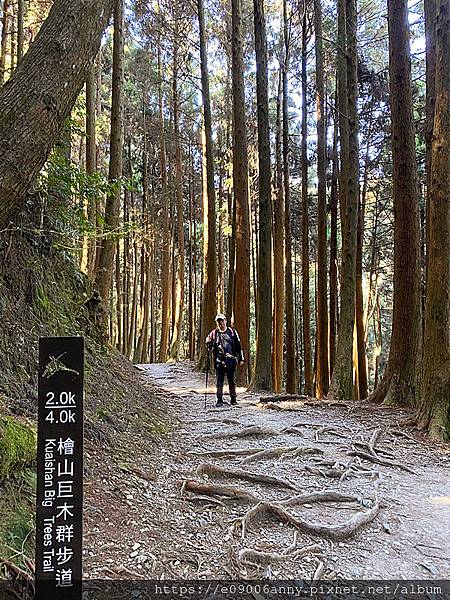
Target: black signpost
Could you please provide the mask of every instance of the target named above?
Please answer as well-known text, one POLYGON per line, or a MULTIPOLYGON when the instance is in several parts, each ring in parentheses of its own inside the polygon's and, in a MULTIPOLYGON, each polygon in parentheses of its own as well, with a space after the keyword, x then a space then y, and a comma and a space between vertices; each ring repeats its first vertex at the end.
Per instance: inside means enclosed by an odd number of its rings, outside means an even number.
POLYGON ((82 519, 83 497, 83 387, 84 365, 84 339, 80 337, 63 337, 59 338, 41 338, 39 348, 39 387, 36 530, 36 600, 82 600, 82 519))

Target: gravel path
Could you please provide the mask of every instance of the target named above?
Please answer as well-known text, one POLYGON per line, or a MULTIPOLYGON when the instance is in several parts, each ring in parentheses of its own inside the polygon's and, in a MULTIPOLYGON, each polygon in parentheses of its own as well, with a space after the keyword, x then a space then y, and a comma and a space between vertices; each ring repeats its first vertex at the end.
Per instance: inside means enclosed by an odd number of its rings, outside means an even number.
POLYGON ((325 579, 340 576, 351 579, 441 579, 450 578, 450 447, 431 445, 398 423, 408 415, 404 412, 356 403, 343 406, 310 405, 299 402, 280 402, 281 410, 263 408, 257 396, 241 390, 238 407, 214 408, 214 388, 209 388, 208 407, 204 408, 204 376, 195 373, 190 363, 144 365, 141 369, 162 404, 166 402, 175 426, 168 432, 162 424, 157 447, 147 445, 145 423, 141 432, 130 434, 114 452, 88 447, 89 470, 86 487, 85 574, 87 578, 205 579, 224 578, 311 578, 315 573, 325 579), (381 507, 375 520, 359 529, 350 539, 337 540, 299 533, 293 551, 294 527, 266 516, 250 524, 243 540, 238 522, 256 503, 180 490, 185 480, 233 486, 266 501, 279 502, 296 494, 332 490, 357 498, 346 502, 313 502, 286 508, 290 514, 306 522, 330 526, 344 523, 354 515, 369 511, 379 498, 381 507), (205 462, 219 467, 272 476, 289 482, 295 490, 226 476, 220 479, 196 475, 198 465, 205 462), (242 464, 243 457, 207 456, 208 451, 266 449, 277 447, 313 448, 310 454, 292 453, 242 464), (381 465, 349 453, 368 450, 366 445, 376 433, 376 456, 391 464, 381 465), (265 428, 259 435, 247 436, 246 426, 265 428), (309 546, 303 557, 294 552, 309 546), (257 560, 246 551, 260 552, 257 560))

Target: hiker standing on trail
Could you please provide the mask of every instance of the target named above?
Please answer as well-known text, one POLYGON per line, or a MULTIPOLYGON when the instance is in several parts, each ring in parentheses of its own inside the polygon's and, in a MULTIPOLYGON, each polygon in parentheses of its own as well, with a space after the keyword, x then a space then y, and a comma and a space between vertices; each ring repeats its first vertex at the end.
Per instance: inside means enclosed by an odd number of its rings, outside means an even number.
POLYGON ((206 344, 209 350, 212 350, 214 359, 214 366, 216 370, 217 401, 216 406, 221 408, 224 404, 223 399, 223 387, 225 376, 227 376, 232 406, 237 404, 236 383, 236 367, 244 363, 244 356, 239 335, 234 328, 227 326, 226 315, 219 313, 215 319, 217 326, 206 338, 206 344))

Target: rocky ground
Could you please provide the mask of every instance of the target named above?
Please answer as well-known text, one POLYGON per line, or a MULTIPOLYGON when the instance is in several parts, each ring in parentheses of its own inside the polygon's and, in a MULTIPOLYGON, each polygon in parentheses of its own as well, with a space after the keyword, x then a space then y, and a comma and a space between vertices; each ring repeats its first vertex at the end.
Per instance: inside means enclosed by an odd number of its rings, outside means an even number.
POLYGON ((241 391, 238 407, 214 408, 214 387, 208 390, 206 410, 204 403, 204 377, 194 372, 192 363, 175 363, 140 367, 161 406, 166 405, 172 420, 170 427, 161 420, 159 432, 153 422, 151 434, 160 440, 157 446, 147 444, 148 427, 125 435, 115 451, 88 444, 88 474, 86 486, 85 571, 86 578, 184 579, 297 578, 402 579, 448 579, 450 575, 450 447, 433 445, 402 423, 409 417, 407 413, 360 403, 333 405, 302 400, 270 404, 260 403, 260 396, 241 391))

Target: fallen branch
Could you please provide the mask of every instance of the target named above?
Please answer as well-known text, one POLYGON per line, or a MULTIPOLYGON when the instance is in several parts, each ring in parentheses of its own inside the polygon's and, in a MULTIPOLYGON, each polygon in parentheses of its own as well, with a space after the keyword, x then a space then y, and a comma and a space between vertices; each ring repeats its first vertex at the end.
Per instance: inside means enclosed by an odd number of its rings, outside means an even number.
POLYGON ((253 503, 260 502, 260 499, 251 493, 233 486, 226 486, 204 483, 193 480, 187 480, 179 482, 182 494, 186 491, 193 492, 202 495, 215 495, 233 498, 238 500, 249 501, 253 503))
POLYGON ((337 541, 343 540, 348 538, 355 534, 358 529, 374 520, 379 512, 380 504, 378 500, 376 500, 373 507, 365 512, 358 512, 345 522, 338 525, 322 525, 318 523, 310 523, 301 518, 293 516, 281 505, 267 502, 261 502, 250 509, 240 521, 242 532, 242 539, 244 539, 249 524, 259 516, 266 514, 274 517, 278 520, 289 524, 306 534, 323 537, 337 541))
POLYGON ((196 473, 199 475, 203 475, 235 478, 253 482, 268 484, 297 491, 297 486, 287 481, 272 476, 261 474, 248 472, 240 469, 231 469, 218 466, 208 463, 203 463, 198 466, 196 473))

